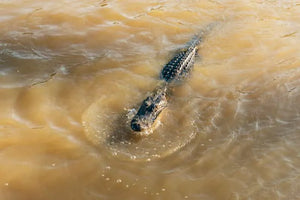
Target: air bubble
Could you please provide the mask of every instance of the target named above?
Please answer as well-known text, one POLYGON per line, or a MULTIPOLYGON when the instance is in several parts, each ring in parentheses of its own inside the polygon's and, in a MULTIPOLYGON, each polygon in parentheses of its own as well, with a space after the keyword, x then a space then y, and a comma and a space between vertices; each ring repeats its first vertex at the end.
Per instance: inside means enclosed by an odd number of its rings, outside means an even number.
POLYGON ((131 155, 130 158, 134 160, 136 159, 136 156, 135 155, 131 155))
POLYGON ((123 181, 121 179, 117 179, 116 181, 117 183, 121 183, 123 181))

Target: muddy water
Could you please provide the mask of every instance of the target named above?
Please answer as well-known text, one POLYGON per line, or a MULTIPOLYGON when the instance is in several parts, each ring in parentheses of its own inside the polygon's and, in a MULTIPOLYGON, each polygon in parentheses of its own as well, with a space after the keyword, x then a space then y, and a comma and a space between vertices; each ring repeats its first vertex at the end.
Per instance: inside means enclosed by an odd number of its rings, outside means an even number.
POLYGON ((6 200, 63 199, 93 200, 100 199, 236 199, 300 199, 300 46, 300 1, 232 1, 228 0, 186 1, 97 1, 87 0, 27 1, 0 1, 0 150, 0 199, 6 200), (121 136, 129 133, 128 120, 143 99, 159 84, 158 75, 164 64, 196 33, 208 24, 216 21, 221 23, 207 35, 201 46, 192 76, 185 84, 176 88, 168 108, 162 115, 152 134, 147 137, 135 140, 108 140, 111 135, 121 136))

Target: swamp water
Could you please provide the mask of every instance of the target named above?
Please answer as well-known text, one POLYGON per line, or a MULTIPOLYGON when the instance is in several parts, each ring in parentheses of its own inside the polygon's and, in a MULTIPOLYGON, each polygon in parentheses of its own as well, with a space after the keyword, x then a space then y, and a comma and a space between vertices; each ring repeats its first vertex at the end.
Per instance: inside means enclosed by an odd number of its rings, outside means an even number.
POLYGON ((300 82, 300 2, 295 0, 278 1, 248 0, 235 1, 229 0, 146 1, 122 0, 103 1, 87 0, 33 1, 1 0, 0 6, 0 200, 46 200, 59 199, 64 200, 157 199, 234 200, 247 199, 251 200, 300 199, 300 82), (135 141, 116 141, 107 139, 106 135, 128 133, 128 116, 159 83, 158 77, 161 69, 184 44, 206 25, 217 20, 221 24, 211 31, 200 46, 199 55, 190 78, 175 90, 171 102, 160 118, 156 128, 150 136, 135 141))

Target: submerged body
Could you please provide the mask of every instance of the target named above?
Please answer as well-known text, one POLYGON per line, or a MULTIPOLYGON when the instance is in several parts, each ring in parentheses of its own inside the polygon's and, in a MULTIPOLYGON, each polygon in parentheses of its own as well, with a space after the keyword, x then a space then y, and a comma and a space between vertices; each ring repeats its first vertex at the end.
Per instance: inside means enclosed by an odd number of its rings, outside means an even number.
POLYGON ((168 95, 167 90, 172 87, 173 82, 181 81, 188 77, 194 64, 195 60, 198 50, 198 46, 202 38, 203 32, 200 34, 191 41, 186 49, 183 49, 170 60, 164 67, 161 72, 160 77, 164 82, 163 86, 158 89, 144 100, 141 105, 137 113, 133 118, 131 122, 131 130, 140 132, 149 129, 153 124, 161 112, 167 107, 167 103, 168 95))

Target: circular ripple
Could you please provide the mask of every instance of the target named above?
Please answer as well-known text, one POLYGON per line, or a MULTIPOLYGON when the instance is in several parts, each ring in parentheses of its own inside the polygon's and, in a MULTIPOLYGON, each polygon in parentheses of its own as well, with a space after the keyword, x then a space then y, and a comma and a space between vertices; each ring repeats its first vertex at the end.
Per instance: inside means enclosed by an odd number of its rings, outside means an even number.
POLYGON ((195 137, 195 128, 193 118, 195 114, 192 109, 191 103, 183 99, 172 102, 166 110, 164 110, 154 128, 148 136, 137 136, 130 128, 130 111, 126 110, 125 100, 121 100, 117 97, 111 96, 105 96, 94 103, 87 109, 83 115, 82 120, 86 135, 91 142, 103 148, 112 155, 124 159, 138 160, 145 161, 149 161, 153 159, 162 158, 175 152, 190 142, 195 137))

